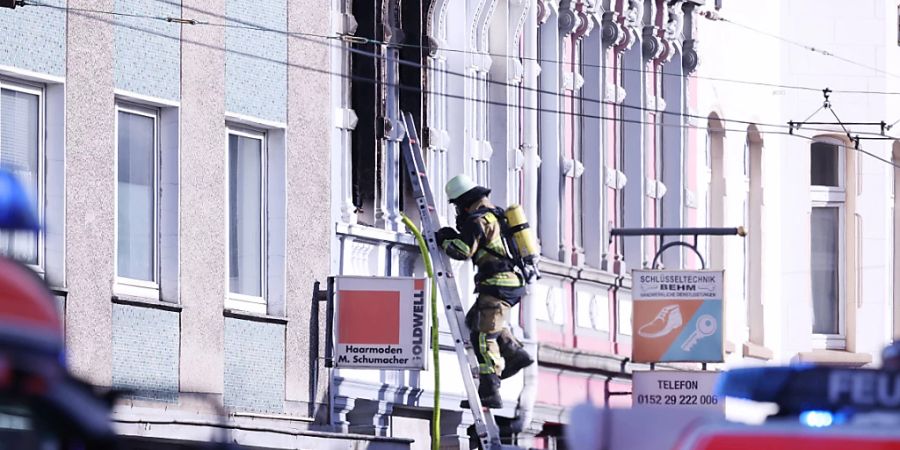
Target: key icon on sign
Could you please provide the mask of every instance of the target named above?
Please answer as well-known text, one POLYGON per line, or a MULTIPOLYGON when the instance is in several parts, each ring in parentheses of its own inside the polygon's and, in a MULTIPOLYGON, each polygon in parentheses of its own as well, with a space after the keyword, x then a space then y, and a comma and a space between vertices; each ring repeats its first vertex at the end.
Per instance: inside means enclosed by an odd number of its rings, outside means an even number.
POLYGON ((700 339, 710 336, 717 331, 717 321, 712 315, 704 314, 699 317, 696 322, 696 329, 681 346, 682 350, 689 351, 695 346, 700 339))

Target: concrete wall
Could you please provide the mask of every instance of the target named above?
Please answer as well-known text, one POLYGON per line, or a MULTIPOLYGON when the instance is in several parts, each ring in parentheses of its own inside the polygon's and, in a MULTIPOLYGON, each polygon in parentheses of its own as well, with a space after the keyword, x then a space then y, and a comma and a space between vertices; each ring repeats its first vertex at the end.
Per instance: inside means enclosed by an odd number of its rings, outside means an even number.
MULTIPOLYGON (((182 317, 180 381, 182 391, 222 395, 224 382, 224 329, 223 310, 227 279, 226 250, 227 243, 226 220, 226 181, 225 76, 225 31, 221 26, 185 27, 182 32, 181 123, 181 205, 188 205, 180 209, 180 252, 181 279, 190 281, 181 284, 182 317)), ((183 1, 181 9, 195 19, 220 24, 225 11, 224 0, 183 1)))
MULTIPOLYGON (((313 392, 319 402, 324 401, 326 373, 322 367, 309 368, 319 360, 309 358, 310 340, 319 340, 319 336, 311 336, 311 326, 315 319, 309 316, 314 280, 320 280, 324 289, 327 276, 332 274, 332 261, 338 252, 330 253, 334 224, 330 212, 332 183, 339 181, 332 179, 330 169, 332 162, 330 135, 333 124, 330 106, 331 91, 329 75, 308 71, 308 67, 328 67, 330 48, 321 41, 291 37, 288 41, 286 162, 288 176, 286 181, 287 247, 286 275, 287 319, 286 351, 289 356, 286 361, 286 398, 291 401, 309 401, 313 392), (310 389, 312 371, 318 371, 318 385, 310 389), (321 109, 308 107, 310 105, 322 105, 321 109)), ((330 2, 319 0, 317 4, 307 2, 288 2, 288 29, 327 35, 330 31, 330 2)), ((319 320, 320 335, 325 336, 324 305, 319 320)), ((324 341, 318 348, 324 349, 324 341)))
MULTIPOLYGON (((0 27, 3 31, 0 35, 0 66, 9 66, 56 76, 63 76, 66 68, 66 12, 60 9, 30 6, 13 10, 7 9, 0 11, 0 27)), ((58 7, 67 5, 65 0, 50 0, 42 3, 58 7)))
MULTIPOLYGON (((112 284, 115 271, 115 205, 113 201, 115 188, 114 93, 113 57, 114 53, 114 28, 104 17, 69 10, 66 55, 66 179, 69 187, 66 191, 66 260, 67 272, 66 335, 70 364, 75 374, 94 384, 106 386, 111 385, 112 335, 112 284)), ((112 0, 80 0, 67 3, 70 8, 112 10, 112 0)))

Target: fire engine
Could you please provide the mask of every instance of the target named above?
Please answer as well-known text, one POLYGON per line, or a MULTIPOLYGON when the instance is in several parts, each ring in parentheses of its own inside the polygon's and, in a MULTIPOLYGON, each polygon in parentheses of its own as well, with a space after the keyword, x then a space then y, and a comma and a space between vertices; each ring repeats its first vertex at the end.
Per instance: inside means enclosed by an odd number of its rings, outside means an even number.
POLYGON ((798 449, 821 450, 853 449, 860 450, 900 450, 900 357, 900 342, 886 348, 884 355, 885 366, 879 369, 814 366, 799 366, 736 368, 721 374, 715 393, 728 397, 777 405, 778 412, 768 417, 763 424, 751 425, 727 421, 721 412, 685 407, 638 407, 626 409, 599 408, 589 405, 581 405, 573 409, 566 435, 568 447, 595 450, 634 450, 643 449, 702 450, 798 449))

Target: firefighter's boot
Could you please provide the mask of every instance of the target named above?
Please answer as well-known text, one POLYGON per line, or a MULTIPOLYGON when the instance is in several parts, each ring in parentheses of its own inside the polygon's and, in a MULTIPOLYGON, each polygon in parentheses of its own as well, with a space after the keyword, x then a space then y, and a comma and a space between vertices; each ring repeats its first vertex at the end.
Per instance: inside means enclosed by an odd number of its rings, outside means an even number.
POLYGON ((479 394, 483 408, 499 409, 503 407, 502 400, 500 394, 500 378, 495 374, 480 374, 479 394))
MULTIPOLYGON (((495 374, 481 374, 478 391, 483 408, 499 409, 503 407, 502 399, 501 399, 499 391, 500 387, 500 378, 495 374)), ((463 400, 460 404, 460 408, 467 409, 470 407, 468 400, 463 400)))
POLYGON ((529 366, 535 362, 522 345, 507 329, 498 336, 498 344, 505 362, 504 368, 500 376, 501 380, 514 376, 522 369, 529 366))

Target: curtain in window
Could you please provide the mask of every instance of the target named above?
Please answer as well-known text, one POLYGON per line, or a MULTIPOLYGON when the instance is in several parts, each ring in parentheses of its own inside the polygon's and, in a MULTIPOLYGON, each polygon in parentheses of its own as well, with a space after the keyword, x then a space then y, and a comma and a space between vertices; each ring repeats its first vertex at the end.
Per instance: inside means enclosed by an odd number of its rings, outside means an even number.
MULTIPOLYGON (((39 190, 38 167, 40 130, 39 125, 39 96, 7 89, 0 91, 0 167, 15 174, 29 195, 35 212, 39 212, 38 194, 39 190)), ((38 265, 38 233, 29 231, 0 233, 0 253, 11 257, 28 264, 38 265)))
POLYGON ((262 296, 262 179, 262 140, 234 135, 229 135, 229 280, 230 292, 240 294, 258 297, 262 296))
POLYGON ((813 316, 813 332, 819 334, 836 334, 840 332, 839 325, 839 207, 813 207, 811 213, 811 269, 813 316))
POLYGON ((117 261, 117 276, 146 281, 155 281, 154 260, 155 214, 155 160, 155 120, 151 117, 123 112, 118 112, 118 174, 117 261))

